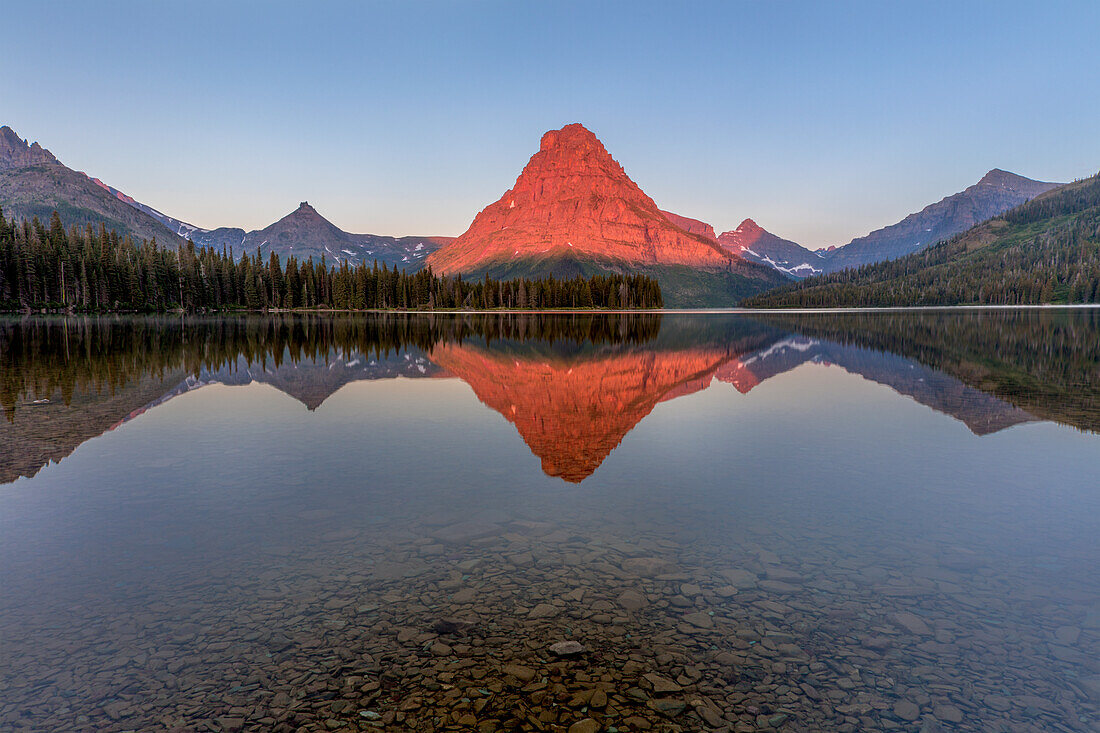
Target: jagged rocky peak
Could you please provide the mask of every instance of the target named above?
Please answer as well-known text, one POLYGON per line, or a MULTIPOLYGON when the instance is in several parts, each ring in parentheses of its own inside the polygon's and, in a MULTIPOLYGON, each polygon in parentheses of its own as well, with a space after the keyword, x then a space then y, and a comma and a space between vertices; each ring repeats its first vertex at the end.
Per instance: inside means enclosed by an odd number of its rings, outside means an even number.
POLYGON ((723 233, 723 236, 729 234, 745 236, 751 236, 765 233, 765 230, 761 227, 751 218, 746 218, 733 231, 723 233))
POLYGON ((626 178, 623 167, 613 158, 599 139, 589 130, 579 123, 572 123, 560 129, 546 132, 541 138, 540 149, 530 160, 517 184, 517 189, 525 176, 528 180, 548 176, 604 175, 626 178))
POLYGON ((58 162, 51 152, 43 147, 37 142, 30 144, 19 136, 10 126, 0 126, 0 168, 12 168, 58 162))
POLYGON ((672 223, 682 229, 692 234, 703 236, 713 241, 717 241, 717 236, 712 225, 697 219, 679 215, 669 211, 662 210, 661 213, 672 223))
POLYGON ((606 150, 595 134, 579 123, 571 123, 558 130, 547 131, 542 137, 540 143, 540 151, 552 150, 556 148, 574 148, 582 150, 586 148, 606 154, 606 150))

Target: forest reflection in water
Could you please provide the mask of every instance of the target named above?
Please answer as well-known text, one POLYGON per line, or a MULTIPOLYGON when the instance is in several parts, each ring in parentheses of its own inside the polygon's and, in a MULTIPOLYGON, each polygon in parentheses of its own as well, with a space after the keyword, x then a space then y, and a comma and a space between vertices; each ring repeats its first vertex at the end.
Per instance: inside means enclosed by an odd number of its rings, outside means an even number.
POLYGON ((0 481, 12 481, 71 453, 80 443, 180 394, 205 384, 270 383, 314 410, 348 382, 393 378, 458 378, 470 385, 479 399, 511 421, 549 474, 582 481, 657 404, 724 381, 744 394, 766 380, 807 363, 834 364, 964 422, 975 434, 986 434, 1028 421, 1051 420, 1093 432, 1100 429, 1100 318, 1095 310, 1059 311, 1020 310, 975 312, 843 313, 684 316, 651 314, 553 314, 323 316, 291 314, 221 318, 37 318, 0 321, 0 401, 7 419, 3 427, 0 481))
POLYGON ((937 730, 1094 731, 1100 708, 1100 500, 1094 479, 1100 460, 1100 321, 1094 309, 879 313, 719 314, 246 315, 224 318, 31 318, 0 321, 0 580, 0 728, 18 730, 562 730, 589 719, 598 729, 684 731, 937 730), (557 657, 550 644, 576 641, 585 651, 557 657))

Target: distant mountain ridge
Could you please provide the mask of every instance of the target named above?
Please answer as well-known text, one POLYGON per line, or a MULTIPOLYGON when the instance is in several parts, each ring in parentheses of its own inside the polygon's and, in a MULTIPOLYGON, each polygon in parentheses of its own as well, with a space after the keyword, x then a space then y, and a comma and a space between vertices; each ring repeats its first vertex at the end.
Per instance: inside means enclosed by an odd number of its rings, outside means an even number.
POLYGON ((429 254, 454 238, 438 236, 416 236, 398 237, 344 232, 323 217, 304 201, 296 211, 263 229, 251 231, 232 227, 204 229, 168 215, 93 176, 66 167, 48 150, 36 142, 31 144, 21 138, 7 125, 0 128, 0 202, 5 218, 30 219, 36 216, 45 224, 56 209, 66 226, 105 225, 107 229, 139 239, 156 239, 162 246, 177 247, 189 239, 199 246, 233 249, 236 256, 259 249, 264 257, 273 250, 284 258, 294 254, 301 260, 324 256, 329 263, 338 264, 345 261, 352 264, 377 262, 410 270, 420 269, 429 254))
POLYGON ((1100 302, 1100 174, 1056 188, 936 245, 897 259, 827 274, 748 299, 746 305, 760 307, 860 307, 950 305, 1008 305, 1100 302))
POLYGON ((352 265, 374 261, 411 270, 420 269, 429 254, 453 239, 449 237, 395 237, 367 234, 354 234, 343 231, 321 215, 308 202, 302 201, 294 211, 265 228, 248 232, 238 228, 226 228, 193 231, 191 237, 199 246, 233 247, 235 252, 254 251, 258 249, 264 257, 274 251, 284 258, 292 255, 301 260, 312 258, 318 262, 323 255, 327 262, 337 264, 345 261, 352 265))
POLYGON ((725 306, 785 282, 752 266, 758 264, 795 279, 896 259, 950 238, 1061 185, 1034 180, 996 168, 985 174, 977 183, 844 246, 811 250, 766 231, 750 218, 719 236, 711 224, 660 209, 629 177, 591 132, 577 123, 545 134, 537 152, 504 197, 480 212, 461 238, 434 236, 397 237, 345 232, 307 203, 263 229, 248 231, 238 227, 202 228, 166 214, 93 177, 66 167, 46 147, 21 139, 9 126, 0 127, 0 205, 6 218, 47 220, 55 209, 66 226, 103 225, 116 232, 175 248, 190 239, 200 246, 231 249, 238 256, 245 251, 356 264, 374 261, 415 271, 430 260, 438 270, 501 278, 588 275, 600 272, 636 272, 656 276, 670 296, 665 299, 668 306, 725 306))
POLYGON ((165 214, 145 204, 138 201, 116 188, 107 184, 98 178, 88 176, 91 181, 108 192, 119 200, 147 214, 160 222, 179 236, 185 239, 193 239, 193 233, 206 231, 165 214))
POLYGON ((967 230, 976 225, 1063 184, 1037 181, 996 168, 987 173, 975 184, 909 215, 897 223, 874 231, 826 254, 824 271, 830 272, 886 260, 892 260, 918 251, 967 230))
POLYGON ((705 237, 715 242, 734 255, 763 264, 794 278, 806 277, 821 272, 823 254, 809 250, 792 241, 781 238, 765 230, 751 219, 744 219, 736 229, 717 235, 713 226, 703 221, 662 210, 662 214, 671 222, 685 231, 705 237))
POLYGON ((285 258, 294 255, 300 260, 311 258, 318 262, 323 255, 327 262, 335 264, 345 261, 352 265, 375 261, 411 270, 420 269, 427 255, 454 239, 450 237, 395 237, 367 234, 354 234, 343 231, 322 216, 307 202, 301 202, 296 210, 265 228, 248 232, 240 228, 228 227, 204 229, 171 217, 96 179, 90 179, 121 201, 150 215, 185 239, 191 239, 197 246, 232 249, 237 256, 245 252, 253 253, 257 248, 264 257, 273 251, 285 258))

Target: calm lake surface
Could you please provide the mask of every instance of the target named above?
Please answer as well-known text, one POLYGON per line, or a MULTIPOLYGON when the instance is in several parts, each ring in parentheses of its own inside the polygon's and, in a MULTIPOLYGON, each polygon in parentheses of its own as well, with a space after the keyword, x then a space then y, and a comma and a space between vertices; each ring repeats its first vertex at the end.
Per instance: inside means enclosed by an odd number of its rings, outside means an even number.
POLYGON ((1100 310, 961 311, 957 312, 650 315, 279 315, 218 318, 32 318, 0 320, 0 728, 14 731, 236 730, 595 731, 1099 731, 1100 708, 1100 310), (584 650, 560 657, 550 645, 577 641, 584 650))

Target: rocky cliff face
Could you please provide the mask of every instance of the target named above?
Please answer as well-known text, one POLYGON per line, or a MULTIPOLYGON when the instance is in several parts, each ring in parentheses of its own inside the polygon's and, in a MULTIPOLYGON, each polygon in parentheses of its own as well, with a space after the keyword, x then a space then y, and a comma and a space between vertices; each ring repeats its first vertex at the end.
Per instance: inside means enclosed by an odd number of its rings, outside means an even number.
POLYGON ((475 272, 489 265, 520 260, 548 260, 564 258, 635 265, 679 265, 723 271, 745 261, 726 252, 705 236, 692 234, 670 222, 605 149, 595 135, 581 125, 573 124, 544 134, 540 147, 509 191, 477 215, 469 229, 454 242, 432 255, 428 261, 438 273, 475 272))
POLYGON ((29 144, 18 136, 10 127, 4 126, 0 128, 0 204, 5 218, 18 220, 36 217, 46 223, 56 210, 65 226, 105 225, 110 230, 140 239, 155 239, 163 246, 177 246, 184 241, 155 218, 136 208, 87 176, 65 166, 49 151, 37 143, 29 144))
POLYGON ((30 144, 18 136, 13 129, 5 125, 0 128, 0 170, 19 168, 27 166, 47 164, 58 164, 57 159, 37 142, 30 144))
POLYGON ((696 219, 679 215, 672 212, 662 210, 661 214, 672 223, 676 226, 691 234, 702 236, 712 241, 717 241, 718 238, 712 225, 696 219))

